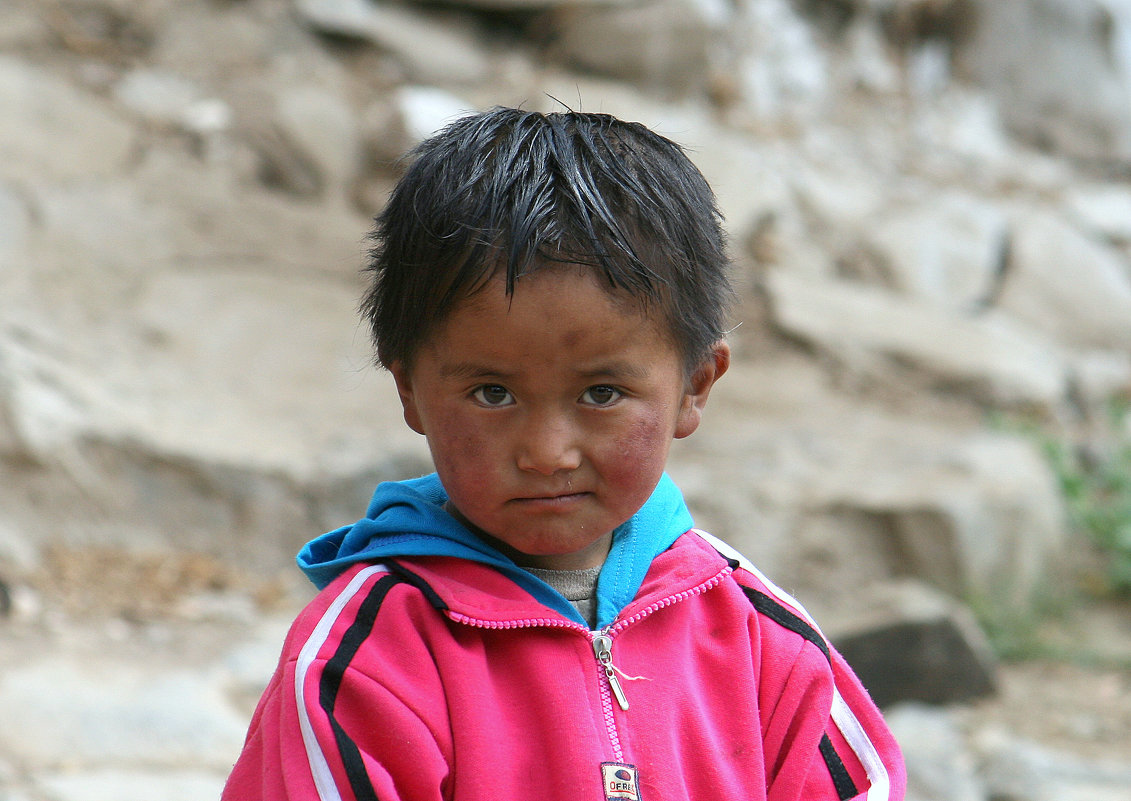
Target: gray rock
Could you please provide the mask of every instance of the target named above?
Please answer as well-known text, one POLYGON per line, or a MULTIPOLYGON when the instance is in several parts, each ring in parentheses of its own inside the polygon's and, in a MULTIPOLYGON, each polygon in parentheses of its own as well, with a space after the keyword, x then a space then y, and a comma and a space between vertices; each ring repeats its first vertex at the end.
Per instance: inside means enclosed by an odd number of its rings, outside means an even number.
POLYGON ((227 129, 232 122, 232 111, 222 99, 205 97, 199 87, 187 79, 169 71, 140 68, 127 73, 114 87, 114 96, 128 108, 154 124, 205 134, 227 129))
POLYGON ((656 89, 685 93, 704 88, 709 82, 710 51, 713 41, 726 23, 729 15, 721 5, 703 0, 653 0, 642 4, 595 5, 587 7, 569 7, 551 16, 554 43, 551 51, 554 57, 583 70, 593 71, 656 89))
MULTIPOLYGON (((0 181, 0 275, 8 275, 16 270, 15 260, 23 253, 31 224, 31 215, 23 198, 12 188, 0 181)), ((0 287, 4 286, 4 279, 0 277, 0 287)))
POLYGON ((764 124, 809 119, 824 108, 832 88, 828 54, 820 45, 814 30, 803 20, 787 0, 755 0, 742 6, 737 19, 733 22, 727 38, 732 60, 726 67, 734 75, 737 93, 752 120, 764 124))
POLYGON ((865 684, 876 703, 885 708, 898 703, 917 702, 940 705, 966 701, 994 694, 997 685, 996 663, 989 643, 969 611, 938 591, 920 582, 901 581, 868 588, 858 595, 852 611, 843 613, 824 623, 826 633, 865 684))
POLYGON ((34 67, 11 56, 0 56, 0 118, 5 122, 0 128, 0 177, 37 181, 70 179, 113 174, 126 164, 135 141, 135 134, 131 126, 96 97, 81 91, 42 68, 34 67))
POLYGON ((981 769, 992 798, 1011 801, 1126 801, 1131 787, 1131 762, 1117 763, 1091 761, 1019 738, 997 729, 979 731, 974 740, 974 750, 982 765, 981 769))
POLYGON ((796 590, 820 620, 856 603, 857 588, 896 577, 916 576, 956 598, 973 595, 1012 614, 1028 614, 1059 568, 1065 547, 1064 510, 1057 483, 1040 451, 1026 439, 869 408, 827 387, 816 366, 794 358, 737 363, 712 392, 711 409, 696 435, 673 447, 671 468, 701 524, 730 541, 779 582, 796 590), (740 489, 724 494, 717 489, 741 476, 740 489))
POLYGON ((999 307, 1032 327, 1070 346, 1131 349, 1131 265, 1121 253, 1087 237, 1064 221, 1058 214, 1034 210, 1019 215, 1014 223, 1012 254, 997 303, 999 307))
POLYGON ((1001 315, 959 316, 935 305, 856 283, 798 278, 784 270, 771 271, 767 281, 775 323, 790 334, 810 342, 848 362, 867 366, 867 358, 891 358, 936 376, 940 384, 968 390, 999 403, 1027 403, 1054 407, 1063 397, 1066 387, 1065 365, 1052 342, 1001 315))
POLYGON ((1072 188, 1068 193, 1065 202, 1067 211, 1083 229, 1122 245, 1131 244, 1131 190, 1120 184, 1091 184, 1072 188))
POLYGON ((978 766, 964 735, 951 713, 945 709, 918 704, 901 704, 885 711, 885 719, 900 745, 903 752, 908 775, 907 801, 990 801, 984 782, 978 774, 978 766))
MULTIPOLYGON (((365 109, 360 123, 364 147, 372 164, 397 165, 411 149, 425 138, 439 131, 442 127, 474 109, 473 105, 464 98, 443 89, 427 86, 410 85, 398 87, 392 96, 372 103, 365 109)), ((383 206, 385 198, 381 197, 376 205, 383 206)))
POLYGON ((307 84, 285 87, 277 99, 276 119, 287 141, 294 143, 302 152, 303 160, 309 162, 317 173, 317 183, 335 189, 332 198, 343 198, 343 191, 356 179, 361 163, 361 146, 358 120, 353 108, 339 95, 322 85, 307 84))
POLYGON ((43 770, 63 768, 91 768, 132 763, 171 768, 197 767, 220 771, 228 769, 243 740, 247 721, 233 711, 210 677, 188 670, 152 673, 147 667, 110 661, 75 664, 70 660, 50 657, 7 670, 0 682, 0 712, 5 720, 21 720, 20 726, 0 732, 3 749, 25 763, 43 770))
POLYGON ((471 84, 485 79, 489 72, 489 59, 479 47, 471 30, 459 21, 421 11, 414 11, 402 6, 365 0, 295 0, 296 9, 310 25, 322 32, 364 39, 395 55, 404 65, 411 79, 424 83, 440 83, 471 84))
POLYGON ((144 767, 132 768, 97 768, 92 770, 47 772, 35 782, 50 801, 151 801, 157 797, 165 801, 203 801, 219 798, 227 775, 222 771, 159 770, 144 767))
POLYGON ((865 235, 866 246, 880 257, 892 289, 961 313, 970 313, 992 296, 1007 242, 1007 217, 995 204, 956 192, 931 193, 926 202, 905 202, 885 209, 868 222, 865 235))
POLYGON ((975 0, 977 22, 972 37, 958 51, 959 69, 993 92, 1010 127, 1026 140, 1047 143, 1067 154, 1094 159, 1131 159, 1131 105, 1127 104, 1131 86, 1131 63, 1122 45, 1130 21, 1117 4, 1094 0, 975 0))

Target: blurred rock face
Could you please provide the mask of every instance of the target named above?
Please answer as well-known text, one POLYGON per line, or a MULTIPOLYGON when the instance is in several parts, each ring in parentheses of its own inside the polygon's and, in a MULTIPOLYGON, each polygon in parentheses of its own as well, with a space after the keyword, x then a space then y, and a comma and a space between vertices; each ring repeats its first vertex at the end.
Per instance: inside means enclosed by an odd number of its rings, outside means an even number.
MULTIPOLYGON (((30 2, 5 5, 0 70, 0 264, 0 437, 5 555, 57 543, 189 548, 283 563, 305 537, 358 516, 373 482, 427 470, 424 444, 402 426, 386 376, 374 370, 354 310, 368 222, 400 168, 399 155, 457 113, 497 103, 604 110, 644 121, 685 144, 715 186, 728 219, 742 295, 734 341, 739 357, 700 436, 678 448, 672 465, 705 522, 803 589, 913 575, 957 596, 980 595, 1024 609, 1064 544, 1055 483, 1032 448, 1008 434, 985 431, 986 412, 1025 409, 1051 420, 1090 414, 1131 379, 1131 271, 1119 214, 1125 190, 1082 173, 1079 148, 1045 130, 1050 125, 1098 132, 1101 108, 1085 113, 1089 94, 1057 88, 1068 69, 1088 86, 1122 87, 1122 10, 1095 2, 827 2, 664 0, 643 4, 473 3, 444 10, 350 0, 122 4, 106 1, 58 4, 46 15, 30 2), (1077 38, 1050 51, 1061 71, 1018 67, 1066 29, 1077 38)), ((1109 113, 1109 148, 1088 156, 1121 163, 1125 126, 1109 113)))
MULTIPOLYGON (((740 296, 731 337, 737 363, 716 390, 703 428, 674 449, 671 467, 701 525, 730 541, 805 602, 875 679, 887 702, 952 700, 993 691, 996 669, 959 598, 1022 616, 1065 576, 1071 552, 1057 480, 1033 441, 987 421, 1019 415, 1056 431, 1091 432, 1111 398, 1131 392, 1131 192, 1123 182, 1131 162, 1131 5, 1115 0, 590 0, 470 0, 442 5, 361 0, 61 0, 0 3, 0 615, 50 621, 55 606, 81 607, 101 577, 134 591, 114 594, 113 613, 126 619, 168 606, 189 617, 256 617, 208 594, 236 582, 227 569, 270 578, 309 537, 358 518, 375 483, 429 471, 425 442, 404 427, 389 376, 375 369, 356 312, 367 228, 402 168, 401 154, 461 112, 498 104, 605 111, 646 123, 685 145, 715 187, 728 223, 740 296), (45 574, 67 584, 36 595, 45 574), (912 684, 882 680, 913 673, 912 684)), ((243 729, 220 695, 253 698, 282 634, 272 631, 249 668, 235 652, 205 674, 114 678, 142 689, 168 745, 103 732, 136 730, 137 706, 106 699, 88 703, 93 729, 74 729, 78 771, 50 756, 59 726, 50 716, 0 753, 0 787, 25 762, 48 767, 41 791, 60 797, 210 795, 243 729), (175 697, 205 698, 191 725, 178 718, 175 697), (146 770, 93 768, 105 760, 146 770)), ((938 764, 953 765, 953 799, 1019 794, 1038 752, 999 736, 978 746, 990 772, 978 777, 950 722, 910 709, 897 720, 938 748, 911 757, 923 797, 944 798, 938 764)), ((98 681, 47 657, 0 682, 3 717, 26 718, 31 691, 61 678, 54 711, 81 705, 98 681)), ((1126 770, 1088 767, 1087 794, 1125 790, 1126 770)), ((1050 786, 1068 798, 1077 766, 1050 758, 1050 786)))

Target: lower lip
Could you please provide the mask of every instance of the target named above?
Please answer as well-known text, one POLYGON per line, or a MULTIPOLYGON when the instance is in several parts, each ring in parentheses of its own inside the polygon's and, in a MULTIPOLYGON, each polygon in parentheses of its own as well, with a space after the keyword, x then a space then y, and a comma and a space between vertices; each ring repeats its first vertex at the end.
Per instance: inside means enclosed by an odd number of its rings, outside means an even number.
POLYGON ((512 502, 529 507, 536 507, 557 508, 564 507, 579 502, 588 496, 588 493, 574 493, 566 495, 528 498, 517 498, 512 502))

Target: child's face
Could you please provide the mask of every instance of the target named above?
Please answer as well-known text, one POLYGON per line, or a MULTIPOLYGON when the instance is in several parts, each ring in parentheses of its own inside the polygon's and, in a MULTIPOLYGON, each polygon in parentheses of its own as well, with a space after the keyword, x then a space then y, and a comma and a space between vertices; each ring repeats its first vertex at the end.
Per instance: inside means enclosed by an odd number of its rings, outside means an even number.
POLYGON ((729 365, 729 349, 722 342, 689 379, 678 351, 661 329, 660 315, 646 316, 633 301, 618 302, 585 271, 555 266, 523 278, 510 298, 498 279, 456 306, 441 326, 418 350, 410 371, 400 364, 392 365, 408 425, 426 436, 435 465, 450 499, 450 511, 521 564, 554 569, 578 569, 603 564, 614 529, 634 514, 650 496, 662 474, 671 441, 695 431, 710 388, 729 365))

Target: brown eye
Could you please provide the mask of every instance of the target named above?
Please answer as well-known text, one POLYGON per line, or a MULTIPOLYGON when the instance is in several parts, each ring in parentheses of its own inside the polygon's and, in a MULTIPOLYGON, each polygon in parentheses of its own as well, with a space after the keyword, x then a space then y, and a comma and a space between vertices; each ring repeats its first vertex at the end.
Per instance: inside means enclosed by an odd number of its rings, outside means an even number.
POLYGON ((620 398, 622 393, 614 387, 606 385, 597 385, 587 389, 582 396, 582 401, 590 405, 601 406, 606 406, 611 404, 620 398))
POLYGON ((510 393, 506 388, 499 385, 485 385, 475 389, 472 394, 475 400, 481 404, 489 407, 504 406, 513 403, 513 399, 510 393))

